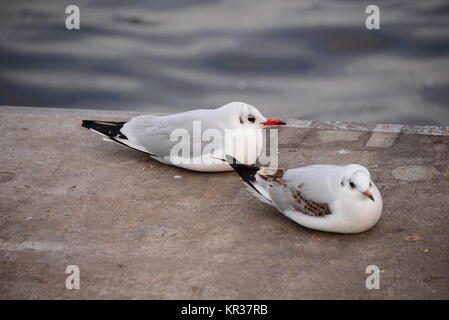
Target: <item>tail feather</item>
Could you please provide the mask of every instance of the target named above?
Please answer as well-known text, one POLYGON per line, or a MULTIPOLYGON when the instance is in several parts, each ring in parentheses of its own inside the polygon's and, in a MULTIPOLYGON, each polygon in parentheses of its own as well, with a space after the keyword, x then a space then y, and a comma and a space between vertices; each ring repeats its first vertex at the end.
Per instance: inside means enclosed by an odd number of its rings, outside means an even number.
POLYGON ((226 154, 226 160, 231 167, 237 172, 247 186, 248 191, 255 196, 264 202, 273 205, 271 200, 269 196, 264 187, 264 186, 260 185, 256 179, 256 175, 260 170, 260 168, 256 166, 251 166, 239 163, 236 159, 226 154))
POLYGON ((114 138, 127 139, 127 137, 120 132, 120 130, 126 122, 116 122, 106 121, 86 120, 82 120, 82 126, 86 128, 90 129, 110 138, 114 138))
POLYGON ((227 155, 226 156, 226 160, 231 167, 235 170, 246 183, 251 184, 255 182, 255 177, 256 173, 260 170, 260 168, 255 166, 251 166, 239 163, 236 159, 231 156, 227 155))
POLYGON ((82 126, 102 135, 105 138, 113 141, 130 148, 151 155, 151 156, 156 156, 141 146, 130 141, 129 141, 127 136, 120 131, 123 126, 126 122, 101 121, 93 120, 82 120, 82 126))

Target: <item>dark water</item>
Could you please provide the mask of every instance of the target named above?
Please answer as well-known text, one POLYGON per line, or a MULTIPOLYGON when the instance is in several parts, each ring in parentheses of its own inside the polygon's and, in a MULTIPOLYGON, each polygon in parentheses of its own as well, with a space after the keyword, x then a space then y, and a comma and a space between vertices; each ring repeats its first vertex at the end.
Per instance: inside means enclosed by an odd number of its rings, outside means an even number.
POLYGON ((0 105, 135 110, 153 112, 176 112, 201 107, 216 107, 231 101, 241 100, 257 106, 264 114, 324 120, 443 125, 449 125, 449 1, 402 1, 296 0, 284 1, 262 0, 171 0, 121 1, 117 0, 77 1, 44 0, 36 1, 3 1, 0 6, 0 105), (368 4, 377 4, 381 11, 381 30, 365 29, 365 9, 368 4), (81 30, 65 29, 65 7, 70 4, 79 5, 81 13, 81 30))

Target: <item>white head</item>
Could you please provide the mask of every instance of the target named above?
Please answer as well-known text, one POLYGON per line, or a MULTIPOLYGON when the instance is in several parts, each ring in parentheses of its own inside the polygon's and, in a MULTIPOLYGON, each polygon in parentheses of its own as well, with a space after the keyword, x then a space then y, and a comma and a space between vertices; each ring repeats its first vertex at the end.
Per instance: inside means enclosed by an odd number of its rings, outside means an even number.
POLYGON ((344 167, 343 172, 338 178, 335 186, 339 192, 339 203, 338 208, 339 212, 347 218, 340 227, 340 232, 349 233, 356 233, 366 231, 376 224, 382 213, 383 201, 380 193, 376 186, 372 180, 369 171, 363 166, 356 164, 351 164, 344 167))
MULTIPOLYGON (((372 181, 369 171, 364 167, 360 165, 355 164, 351 164, 346 166, 342 178, 341 176, 340 184, 341 192, 354 200, 363 201, 375 201, 378 194, 378 190, 372 181)), ((381 201, 381 199, 377 199, 377 201, 381 201)))
POLYGON ((222 113, 222 117, 226 118, 236 127, 249 128, 253 127, 259 129, 271 125, 286 125, 283 121, 275 119, 268 119, 263 116, 254 106, 241 102, 231 102, 217 109, 216 110, 222 113))

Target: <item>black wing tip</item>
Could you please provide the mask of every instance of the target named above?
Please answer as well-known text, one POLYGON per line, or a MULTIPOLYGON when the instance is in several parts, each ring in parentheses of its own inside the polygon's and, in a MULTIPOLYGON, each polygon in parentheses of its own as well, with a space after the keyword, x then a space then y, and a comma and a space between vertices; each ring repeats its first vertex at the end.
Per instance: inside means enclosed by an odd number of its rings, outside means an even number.
POLYGON ((82 126, 91 125, 105 125, 110 126, 121 127, 127 122, 119 121, 112 121, 94 120, 82 120, 82 126))
POLYGON ((91 128, 92 124, 95 121, 89 120, 82 120, 82 122, 81 126, 89 129, 91 128))
POLYGON ((249 169, 255 169, 259 170, 261 168, 254 165, 248 165, 240 163, 238 160, 231 156, 226 154, 225 157, 227 159, 221 159, 224 161, 228 162, 231 166, 242 167, 249 169))
POLYGON ((236 165, 240 164, 235 158, 231 156, 226 154, 225 157, 226 158, 222 160, 225 161, 232 166, 232 165, 236 165))
MULTIPOLYGON (((246 184, 262 197, 267 200, 272 201, 266 198, 255 186, 256 182, 256 178, 255 177, 257 173, 260 169, 260 167, 242 164, 237 161, 234 157, 227 155, 225 155, 226 160, 229 164, 236 172, 241 178, 245 184, 246 184)), ((225 161, 224 158, 223 161, 225 161)))
POLYGON ((82 120, 82 122, 81 126, 98 132, 111 138, 116 138, 127 139, 127 137, 121 133, 121 129, 126 122, 103 121, 93 120, 82 120))
POLYGON ((261 169, 258 167, 239 163, 235 158, 229 155, 225 155, 226 160, 223 159, 223 161, 226 161, 240 176, 245 182, 251 183, 255 181, 255 174, 261 169))
POLYGON ((113 141, 137 151, 153 156, 157 156, 149 152, 140 150, 130 146, 123 140, 128 140, 127 136, 121 133, 121 129, 126 122, 103 121, 95 120, 82 120, 81 126, 92 130, 109 137, 113 141))

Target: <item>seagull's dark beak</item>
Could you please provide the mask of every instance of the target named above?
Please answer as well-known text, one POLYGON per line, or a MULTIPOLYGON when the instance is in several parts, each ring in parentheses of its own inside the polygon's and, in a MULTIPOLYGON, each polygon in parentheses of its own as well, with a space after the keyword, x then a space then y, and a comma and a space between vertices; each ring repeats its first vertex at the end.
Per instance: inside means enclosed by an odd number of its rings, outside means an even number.
POLYGON ((261 122, 261 124, 265 125, 263 126, 272 125, 285 125, 287 124, 283 121, 276 119, 274 119, 268 118, 266 122, 261 122))
POLYGON ((373 201, 375 201, 373 196, 371 192, 370 191, 366 191, 361 193, 373 201))

